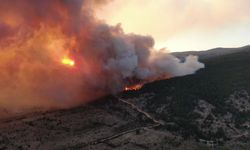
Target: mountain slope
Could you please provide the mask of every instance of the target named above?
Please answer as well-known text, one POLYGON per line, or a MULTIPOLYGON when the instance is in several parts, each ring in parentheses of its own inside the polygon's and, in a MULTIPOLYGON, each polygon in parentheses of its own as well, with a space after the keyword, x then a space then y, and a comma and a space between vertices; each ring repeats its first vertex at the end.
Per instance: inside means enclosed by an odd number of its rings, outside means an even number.
POLYGON ((205 150, 216 145, 216 149, 221 150, 250 149, 250 83, 250 47, 245 47, 243 51, 240 50, 234 53, 222 55, 216 55, 216 57, 204 57, 200 60, 205 63, 206 67, 193 75, 158 81, 145 85, 141 90, 124 92, 114 96, 108 96, 87 105, 68 110, 64 110, 35 114, 14 119, 2 120, 0 124, 0 149, 109 149, 153 149, 157 150, 161 149, 182 150, 205 150))
POLYGON ((241 52, 245 52, 250 51, 250 45, 248 45, 243 47, 237 48, 215 48, 210 50, 202 51, 193 51, 181 52, 177 52, 171 53, 177 57, 182 58, 184 58, 189 55, 194 55, 199 56, 200 59, 207 59, 220 56, 236 53, 241 52))
MULTIPOLYGON (((236 53, 213 57, 200 60, 206 64, 206 68, 193 75, 155 82, 144 86, 142 90, 131 93, 125 94, 124 97, 133 99, 146 110, 167 122, 172 122, 172 127, 166 127, 166 129, 172 129, 181 133, 185 137, 195 136, 198 139, 216 140, 225 141, 239 137, 243 138, 249 131, 248 126, 250 126, 250 67, 250 48, 248 47, 243 50, 236 53), (145 93, 151 93, 151 97, 144 102, 135 100, 145 93)), ((245 138, 249 139, 249 135, 245 138)))

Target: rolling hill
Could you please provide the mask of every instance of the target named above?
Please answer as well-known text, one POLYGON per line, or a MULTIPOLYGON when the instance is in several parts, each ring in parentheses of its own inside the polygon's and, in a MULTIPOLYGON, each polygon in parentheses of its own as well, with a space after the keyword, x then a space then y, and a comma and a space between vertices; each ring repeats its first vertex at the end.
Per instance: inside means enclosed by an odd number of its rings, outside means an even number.
POLYGON ((150 149, 197 150, 206 150, 210 148, 221 150, 241 150, 250 149, 250 64, 250 46, 237 49, 225 49, 221 48, 203 52, 196 52, 174 53, 174 55, 181 58, 189 54, 199 55, 201 62, 205 63, 206 67, 195 74, 191 75, 153 82, 145 85, 142 89, 135 91, 129 91, 121 93, 115 96, 108 96, 87 105, 72 109, 41 113, 19 118, 6 120, 2 120, 0 126, 0 149, 140 149, 150 149))

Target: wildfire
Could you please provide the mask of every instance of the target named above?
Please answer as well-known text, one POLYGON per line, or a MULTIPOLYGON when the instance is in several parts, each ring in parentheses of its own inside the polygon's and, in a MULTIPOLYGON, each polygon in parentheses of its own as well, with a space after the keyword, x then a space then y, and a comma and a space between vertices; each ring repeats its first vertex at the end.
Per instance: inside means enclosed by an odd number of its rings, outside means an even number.
POLYGON ((75 61, 74 60, 67 57, 64 57, 61 61, 62 64, 67 65, 73 67, 75 65, 75 61))
POLYGON ((125 87, 125 91, 134 91, 138 90, 142 88, 143 84, 138 84, 134 85, 125 87))

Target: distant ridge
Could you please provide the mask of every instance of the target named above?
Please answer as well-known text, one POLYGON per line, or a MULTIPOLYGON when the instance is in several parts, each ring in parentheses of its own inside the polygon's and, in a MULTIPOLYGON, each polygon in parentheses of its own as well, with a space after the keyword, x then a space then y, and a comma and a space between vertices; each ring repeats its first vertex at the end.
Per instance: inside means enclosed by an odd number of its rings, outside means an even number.
POLYGON ((250 45, 247 45, 247 46, 236 48, 224 48, 220 47, 204 51, 191 51, 181 52, 177 52, 171 53, 175 56, 182 59, 189 55, 195 55, 199 56, 200 59, 207 59, 220 56, 230 54, 241 52, 248 51, 250 51, 250 45))

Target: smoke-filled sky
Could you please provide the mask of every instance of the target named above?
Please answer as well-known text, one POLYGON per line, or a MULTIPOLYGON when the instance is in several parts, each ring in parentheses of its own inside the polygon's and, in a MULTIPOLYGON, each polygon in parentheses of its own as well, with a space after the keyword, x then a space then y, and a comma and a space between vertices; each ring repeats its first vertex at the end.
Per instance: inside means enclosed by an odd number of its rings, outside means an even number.
POLYGON ((36 108, 66 108, 81 104, 97 98, 104 95, 117 93, 123 91, 127 87, 145 83, 161 79, 165 79, 192 74, 198 70, 206 66, 199 62, 197 56, 188 56, 183 62, 163 49, 157 50, 154 46, 156 42, 150 35, 130 34, 125 33, 120 25, 112 26, 106 22, 96 19, 94 12, 104 7, 109 0, 9 0, 0 0, 0 90, 0 110, 3 109, 13 112, 36 108))
POLYGON ((156 48, 166 47, 171 51, 203 50, 204 50, 216 47, 238 47, 250 44, 250 0, 125 0, 113 0, 113 1, 101 9, 98 9, 97 16, 107 21, 108 23, 113 24, 121 23, 125 32, 132 32, 140 34, 151 35, 153 36, 156 42, 156 48))

